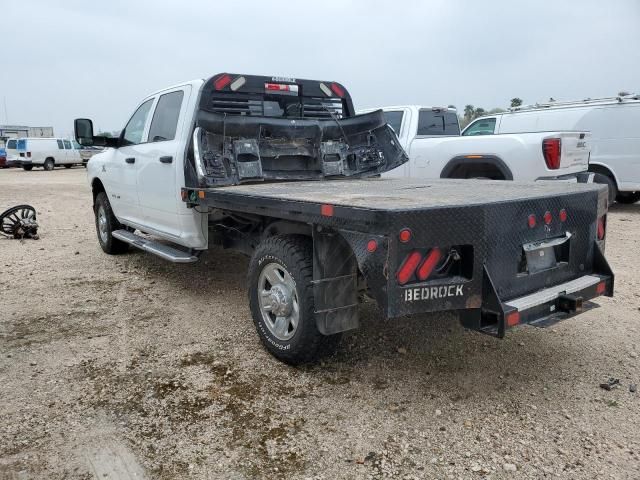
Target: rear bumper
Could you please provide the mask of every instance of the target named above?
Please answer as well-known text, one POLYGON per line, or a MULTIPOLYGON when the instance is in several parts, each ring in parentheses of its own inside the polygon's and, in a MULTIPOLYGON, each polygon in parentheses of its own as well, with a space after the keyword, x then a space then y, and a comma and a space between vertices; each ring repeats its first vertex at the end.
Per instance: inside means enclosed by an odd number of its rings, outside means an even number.
POLYGON ((21 167, 26 166, 33 165, 33 163, 30 159, 29 161, 20 159, 18 160, 12 160, 7 162, 7 165, 15 167, 21 167))
POLYGON ((563 175, 547 177, 538 177, 535 181, 548 180, 561 181, 565 182, 574 183, 593 183, 593 179, 594 175, 592 172, 584 171, 585 172, 580 172, 563 175))
POLYGON ((503 337, 508 329, 525 324, 541 327, 545 327, 574 316, 595 306, 588 301, 600 296, 613 296, 614 286, 614 276, 599 247, 596 245, 593 272, 556 285, 515 298, 504 300, 500 299, 486 269, 484 273, 482 306, 479 311, 461 311, 461 321, 464 326, 498 337, 503 337))

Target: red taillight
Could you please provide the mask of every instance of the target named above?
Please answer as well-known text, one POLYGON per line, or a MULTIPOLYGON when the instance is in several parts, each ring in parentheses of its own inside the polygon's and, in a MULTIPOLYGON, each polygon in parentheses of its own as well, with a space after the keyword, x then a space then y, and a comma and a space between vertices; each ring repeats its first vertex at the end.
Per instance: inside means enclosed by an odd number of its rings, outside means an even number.
POLYGON ((561 222, 565 222, 566 221, 568 216, 566 211, 565 209, 561 209, 559 213, 559 218, 561 222))
POLYGON ((419 280, 423 281, 429 278, 429 277, 439 262, 442 256, 442 254, 439 248, 433 248, 429 253, 420 267, 417 274, 419 280))
POLYGON ((597 230, 597 236, 598 240, 604 240, 604 239, 606 235, 606 214, 598 219, 597 230))
POLYGON ((551 213, 548 211, 544 214, 543 218, 546 225, 552 224, 551 223, 553 218, 551 213))
POLYGON ((367 243, 367 251, 371 253, 375 252, 377 249, 378 244, 376 240, 374 238, 367 243))
POLYGON ((422 258, 421 254, 417 250, 408 255, 397 273, 397 280, 400 285, 403 285, 407 283, 413 275, 420 262, 422 258))
POLYGON ((534 214, 530 214, 528 217, 528 224, 529 228, 533 228, 535 227, 537 222, 536 217, 534 214))
POLYGON ((401 230, 399 234, 399 238, 400 242, 405 243, 409 242, 411 238, 412 234, 411 235, 411 230, 407 228, 401 230))
POLYGON ((606 289, 606 284, 603 280, 603 282, 599 282, 596 287, 596 293, 599 295, 601 295, 605 293, 606 289))
POLYGON ((329 204, 325 204, 321 205, 321 215, 324 216, 328 217, 332 217, 334 213, 334 209, 333 205, 329 204))
POLYGON ((331 90, 338 96, 342 98, 345 94, 344 90, 341 86, 336 83, 332 83, 331 86, 331 90))
POLYGON ((542 145, 543 155, 548 169, 555 170, 559 169, 560 165, 561 157, 561 139, 557 138, 547 138, 549 139, 544 139, 542 145))
POLYGON ((231 81, 231 77, 227 74, 225 74, 217 78, 214 82, 214 86, 216 90, 220 90, 227 86, 231 81))

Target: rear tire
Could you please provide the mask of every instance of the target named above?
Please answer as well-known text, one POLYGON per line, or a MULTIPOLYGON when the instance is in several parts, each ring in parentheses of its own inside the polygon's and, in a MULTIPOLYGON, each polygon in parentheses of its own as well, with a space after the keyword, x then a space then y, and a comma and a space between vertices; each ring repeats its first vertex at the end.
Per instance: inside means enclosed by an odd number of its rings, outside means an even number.
POLYGON ((600 173, 594 173, 594 183, 604 184, 608 186, 608 195, 609 205, 613 204, 618 194, 617 186, 615 180, 608 175, 600 173))
POLYGON ((619 192, 616 198, 616 201, 622 204, 633 204, 640 201, 640 191, 636 192, 619 192))
POLYGON ((283 235, 268 238, 259 245, 251 258, 248 275, 250 309, 260 339, 266 349, 276 358, 291 365, 298 365, 316 361, 323 357, 334 353, 341 338, 340 334, 328 336, 322 335, 317 328, 314 313, 314 299, 312 282, 313 264, 312 239, 301 235, 283 235))
POLYGON ((124 253, 130 248, 128 244, 117 239, 112 236, 112 231, 124 228, 117 220, 112 210, 105 192, 100 192, 96 197, 94 208, 96 231, 100 245, 103 251, 108 254, 119 254, 124 253))
POLYGON ((24 165, 23 168, 23 170, 28 171, 32 171, 33 167, 33 165, 24 165))
POLYGON ((53 159, 51 158, 47 158, 44 163, 43 166, 44 170, 47 171, 51 171, 55 168, 55 164, 53 159))

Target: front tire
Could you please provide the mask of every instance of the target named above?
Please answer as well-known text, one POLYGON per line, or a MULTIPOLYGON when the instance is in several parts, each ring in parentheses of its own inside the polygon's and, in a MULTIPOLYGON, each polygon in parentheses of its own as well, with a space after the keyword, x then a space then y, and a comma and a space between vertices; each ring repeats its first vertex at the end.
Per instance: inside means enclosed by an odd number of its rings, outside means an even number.
POLYGON ((314 299, 312 282, 313 266, 312 242, 310 238, 299 235, 282 235, 268 238, 259 245, 251 258, 248 275, 250 309, 257 332, 264 346, 273 356, 286 363, 296 365, 313 362, 336 351, 340 338, 340 334, 328 336, 322 335, 317 328, 314 313, 314 299))
POLYGON ((128 249, 129 245, 113 237, 112 232, 123 228, 114 215, 105 192, 100 192, 96 197, 94 208, 96 230, 99 243, 103 251, 108 254, 118 254, 125 253, 128 249))
POLYGON ((635 192, 619 192, 617 198, 616 196, 616 201, 622 204, 633 204, 640 201, 640 191, 635 192))
POLYGON ((24 165, 23 168, 23 170, 28 171, 32 171, 33 167, 33 165, 24 165))
POLYGON ((55 164, 53 159, 49 158, 47 158, 44 163, 43 166, 44 170, 47 171, 51 171, 55 168, 55 164))

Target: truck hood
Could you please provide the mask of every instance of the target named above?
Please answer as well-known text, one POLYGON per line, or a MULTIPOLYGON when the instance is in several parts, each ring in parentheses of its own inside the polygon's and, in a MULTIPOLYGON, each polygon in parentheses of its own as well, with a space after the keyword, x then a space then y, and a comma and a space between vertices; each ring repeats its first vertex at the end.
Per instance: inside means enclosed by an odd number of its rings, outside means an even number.
POLYGON ((193 165, 197 185, 206 187, 221 186, 268 180, 321 180, 327 178, 350 177, 354 178, 375 176, 395 168, 408 161, 408 156, 401 146, 393 130, 387 125, 382 111, 344 118, 310 119, 232 115, 199 110, 193 135, 193 165))

